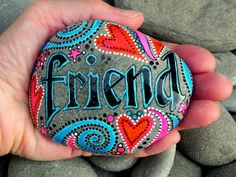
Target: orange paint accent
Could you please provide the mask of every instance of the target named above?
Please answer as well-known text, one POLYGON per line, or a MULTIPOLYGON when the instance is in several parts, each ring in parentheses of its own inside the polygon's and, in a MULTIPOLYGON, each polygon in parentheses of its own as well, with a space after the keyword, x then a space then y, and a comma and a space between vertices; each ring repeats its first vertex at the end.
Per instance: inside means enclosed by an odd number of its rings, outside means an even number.
POLYGON ((123 54, 125 54, 136 57, 144 61, 146 61, 146 57, 145 59, 138 50, 138 48, 136 45, 136 44, 126 31, 121 27, 117 25, 111 24, 107 24, 107 28, 109 32, 109 36, 99 36, 96 40, 96 45, 101 49, 105 51, 109 51, 118 53, 123 54))
POLYGON ((161 42, 151 37, 150 38, 153 44, 158 55, 160 55, 160 53, 163 49, 164 48, 164 44, 161 42))

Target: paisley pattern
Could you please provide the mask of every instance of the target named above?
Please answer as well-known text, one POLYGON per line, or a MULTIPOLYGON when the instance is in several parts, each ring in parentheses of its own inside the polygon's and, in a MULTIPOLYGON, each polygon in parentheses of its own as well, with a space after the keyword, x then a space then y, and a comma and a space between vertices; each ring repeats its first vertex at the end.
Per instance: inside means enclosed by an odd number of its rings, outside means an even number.
POLYGON ((54 141, 74 149, 79 149, 99 154, 114 155, 112 156, 130 154, 149 146, 162 138, 177 126, 187 111, 193 90, 192 75, 186 63, 182 60, 162 43, 138 31, 123 25, 108 21, 97 20, 83 21, 71 25, 54 35, 45 45, 37 57, 35 67, 33 71, 29 93, 30 108, 33 122, 43 135, 48 137, 54 141))

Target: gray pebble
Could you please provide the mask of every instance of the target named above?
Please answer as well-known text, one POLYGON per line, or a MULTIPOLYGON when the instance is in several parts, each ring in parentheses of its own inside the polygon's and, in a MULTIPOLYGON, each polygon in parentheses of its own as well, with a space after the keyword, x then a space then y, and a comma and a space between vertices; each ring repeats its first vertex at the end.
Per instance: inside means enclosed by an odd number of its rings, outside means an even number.
POLYGON ((227 100, 226 100, 221 103, 226 107, 226 109, 231 112, 236 112, 236 88, 235 86, 232 94, 227 100))
POLYGON ((236 177, 236 161, 230 164, 225 165, 225 166, 218 167, 214 169, 209 171, 206 176, 207 177, 236 177))
POLYGON ((175 155, 176 147, 175 145, 168 150, 162 153, 156 155, 143 158, 140 164, 134 169, 132 173, 132 177, 167 177, 172 167, 175 155))
POLYGON ((97 177, 118 177, 118 174, 117 173, 111 172, 101 169, 101 168, 94 165, 93 164, 93 169, 94 169, 97 175, 97 177))
POLYGON ((236 83, 236 57, 233 53, 229 52, 226 53, 216 53, 214 54, 217 60, 217 66, 215 70, 215 72, 221 73, 222 74, 228 77, 231 81, 234 86, 236 83))
POLYGON ((7 27, 11 25, 22 12, 33 0, 0 0, 0 17, 1 21, 0 26, 0 34, 4 31, 5 31, 7 27))
POLYGON ((113 172, 117 172, 125 170, 130 168, 135 164, 138 159, 139 158, 135 158, 119 157, 112 157, 96 156, 93 156, 86 158, 93 163, 95 165, 105 170, 113 172))
POLYGON ((33 161, 21 158, 14 157, 11 161, 9 166, 8 173, 9 177, 37 177, 41 176, 46 177, 98 177, 97 176, 95 172, 89 163, 82 158, 77 157, 73 159, 56 161, 45 161, 47 162, 39 161, 33 161))
POLYGON ((201 177, 201 170, 200 166, 199 166, 184 156, 178 151, 176 151, 176 153, 174 163, 172 167, 171 171, 169 175, 169 177, 201 177))
POLYGON ((218 0, 210 1, 212 0, 184 1, 176 1, 172 0, 168 1, 144 0, 115 0, 115 5, 119 7, 137 10, 143 12, 146 18, 143 27, 143 31, 147 34, 152 35, 157 38, 166 41, 181 43, 189 43, 198 45, 209 49, 212 51, 228 51, 236 48, 236 22, 235 18, 236 14, 236 0, 230 0, 226 1, 218 0))
POLYGON ((214 123, 206 127, 195 129, 181 131, 181 140, 178 147, 183 153, 193 160, 197 161, 201 164, 209 166, 216 166, 226 164, 236 159, 236 123, 232 117, 226 109, 221 105, 221 119, 214 123))

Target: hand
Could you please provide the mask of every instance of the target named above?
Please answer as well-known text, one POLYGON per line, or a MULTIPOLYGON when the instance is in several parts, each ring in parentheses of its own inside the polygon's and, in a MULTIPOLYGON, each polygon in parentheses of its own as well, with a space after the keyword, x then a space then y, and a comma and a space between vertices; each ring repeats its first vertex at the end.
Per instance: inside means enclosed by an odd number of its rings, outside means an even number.
MULTIPOLYGON (((103 19, 115 21, 126 25, 136 29, 143 23, 143 14, 133 11, 124 10, 112 7, 100 0, 73 0, 69 1, 63 0, 52 1, 43 0, 37 1, 30 5, 14 24, 11 25, 0 37, 0 101, 1 105, 0 110, 0 156, 10 152, 17 155, 36 160, 49 160, 69 158, 82 155, 87 157, 93 154, 72 149, 55 143, 41 135, 34 127, 30 117, 28 101, 28 88, 33 67, 38 53, 50 36, 69 25, 80 20, 95 19, 103 19)), ((175 52, 186 61, 194 75, 194 94, 190 108, 186 116, 178 128, 174 130, 164 138, 151 146, 132 155, 136 157, 147 156, 162 152, 179 141, 180 137, 178 131, 184 129, 205 126, 215 121, 219 118, 219 108, 217 101, 222 100, 229 96, 233 90, 230 81, 222 75, 212 73, 216 64, 214 57, 211 53, 202 48, 190 45, 181 45, 165 43, 175 52)))

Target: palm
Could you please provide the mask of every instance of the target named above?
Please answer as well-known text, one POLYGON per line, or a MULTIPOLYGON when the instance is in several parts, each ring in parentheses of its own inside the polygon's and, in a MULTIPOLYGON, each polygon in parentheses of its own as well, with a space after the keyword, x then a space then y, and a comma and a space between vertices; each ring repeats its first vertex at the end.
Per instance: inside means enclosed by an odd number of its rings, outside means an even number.
MULTIPOLYGON (((9 144, 13 142, 12 152, 19 155, 34 159, 57 159, 73 157, 81 154, 81 151, 76 151, 53 142, 41 135, 33 126, 29 112, 28 99, 28 88, 31 72, 38 52, 49 36, 70 23, 78 21, 75 14, 72 13, 68 14, 70 21, 62 21, 60 14, 60 8, 63 9, 66 5, 70 8, 77 6, 86 5, 84 1, 78 2, 74 2, 74 5, 62 1, 57 4, 59 9, 57 14, 50 14, 46 5, 44 9, 39 11, 47 11, 47 18, 43 17, 42 13, 35 13, 35 7, 30 9, 10 28, 5 33, 1 38, 0 43, 6 48, 0 48, 0 52, 5 56, 0 66, 5 66, 0 71, 1 75, 0 100, 3 105, 0 111, 0 115, 7 116, 7 121, 2 121, 1 123, 4 134, 10 139, 9 144), (16 29, 16 25, 27 23, 28 27, 27 34, 24 28, 20 28, 16 29), (28 12, 31 17, 27 20, 24 19, 28 12), (32 10, 36 15, 32 17, 32 10), (13 48, 15 52, 10 54, 13 48), (29 19, 33 23, 28 23, 29 19), (13 63, 11 58, 15 58, 13 63), (3 112, 7 110, 7 115, 3 112), (9 51, 5 50, 8 47, 9 51), (45 28, 49 30, 42 30, 45 28)), ((231 93, 232 87, 229 81, 225 77, 212 73, 215 66, 215 59, 210 53, 203 49, 195 46, 187 45, 177 45, 167 43, 166 45, 173 49, 178 55, 186 61, 194 75, 194 94, 190 108, 185 118, 177 129, 174 130, 163 139, 144 150, 138 152, 131 156, 148 156, 165 150, 179 141, 179 135, 178 130, 203 126, 207 125, 216 120, 219 116, 219 108, 215 101, 221 100, 227 97, 231 93)), ((118 18, 114 13, 114 9, 98 1, 98 7, 108 8, 107 13, 111 13, 110 17, 106 14, 102 15, 99 10, 96 14, 90 15, 97 12, 91 10, 83 19, 87 19, 92 16, 95 18, 116 18, 118 22, 123 23, 132 27, 136 28, 140 26, 143 20, 142 16, 136 18, 129 21, 123 17, 118 18)), ((83 153, 82 155, 90 155, 90 153, 83 153)), ((76 10, 74 13, 78 13, 76 10)))

